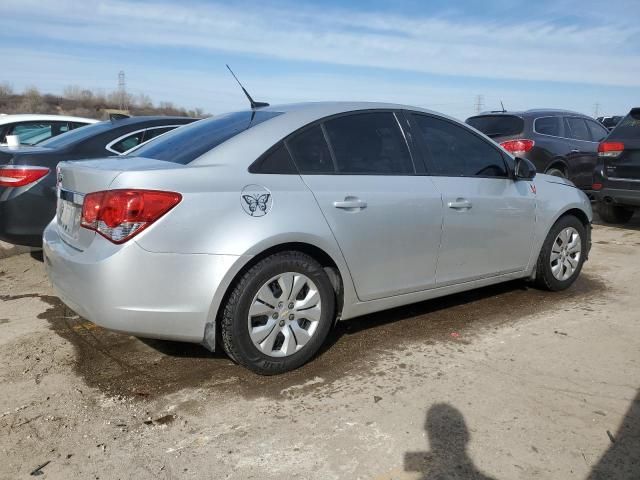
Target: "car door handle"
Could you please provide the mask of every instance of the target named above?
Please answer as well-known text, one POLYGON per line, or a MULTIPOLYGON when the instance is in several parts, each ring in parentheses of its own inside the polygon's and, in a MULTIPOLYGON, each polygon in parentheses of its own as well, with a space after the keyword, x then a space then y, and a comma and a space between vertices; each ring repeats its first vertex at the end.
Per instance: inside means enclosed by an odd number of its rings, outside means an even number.
POLYGON ((580 150, 578 149, 573 149, 572 148, 571 153, 580 153, 580 150))
POLYGON ((346 197, 344 201, 334 201, 332 205, 336 208, 348 210, 363 209, 367 207, 367 203, 364 201, 357 198, 351 197, 346 197))
POLYGON ((472 208, 472 203, 465 199, 459 198, 455 200, 457 201, 452 201, 447 204, 449 208, 459 210, 467 210, 472 208))

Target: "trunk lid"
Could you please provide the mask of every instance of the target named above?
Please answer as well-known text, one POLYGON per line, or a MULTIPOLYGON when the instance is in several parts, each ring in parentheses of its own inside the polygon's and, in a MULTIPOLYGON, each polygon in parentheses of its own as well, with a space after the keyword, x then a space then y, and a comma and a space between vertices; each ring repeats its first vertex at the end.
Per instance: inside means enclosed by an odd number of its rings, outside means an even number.
POLYGON ((56 219, 58 231, 65 242, 79 251, 86 249, 91 243, 96 235, 94 231, 83 228, 80 225, 83 202, 86 194, 99 191, 109 190, 112 183, 121 173, 131 171, 144 171, 161 169, 184 168, 182 165, 164 161, 135 157, 137 158, 109 158, 98 160, 63 162, 59 163, 56 172, 58 193, 56 219))

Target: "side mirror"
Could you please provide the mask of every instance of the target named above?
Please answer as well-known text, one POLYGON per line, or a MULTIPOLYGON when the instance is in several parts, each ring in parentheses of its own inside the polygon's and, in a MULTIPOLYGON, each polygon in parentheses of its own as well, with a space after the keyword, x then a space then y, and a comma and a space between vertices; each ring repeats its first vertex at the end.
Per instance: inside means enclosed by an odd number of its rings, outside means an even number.
POLYGON ((526 158, 516 157, 515 162, 515 174, 516 180, 532 180, 536 175, 536 168, 534 164, 526 158))

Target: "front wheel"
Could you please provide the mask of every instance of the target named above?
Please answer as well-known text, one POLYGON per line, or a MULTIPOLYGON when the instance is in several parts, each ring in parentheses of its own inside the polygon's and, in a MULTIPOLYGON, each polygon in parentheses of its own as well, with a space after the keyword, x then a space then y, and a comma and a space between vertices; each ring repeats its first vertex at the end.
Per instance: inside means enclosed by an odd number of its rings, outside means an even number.
POLYGON ((550 230, 539 255, 536 272, 536 284, 542 288, 553 291, 563 290, 571 286, 578 276, 582 268, 587 250, 587 241, 586 228, 580 220, 572 215, 568 215, 559 219, 550 230))
POLYGON ((290 251, 275 254, 260 261, 246 272, 236 284, 228 298, 221 319, 221 335, 224 349, 233 360, 259 374, 268 375, 281 373, 300 367, 315 355, 325 340, 333 322, 335 311, 335 293, 329 278, 320 264, 309 256, 300 252, 290 251))

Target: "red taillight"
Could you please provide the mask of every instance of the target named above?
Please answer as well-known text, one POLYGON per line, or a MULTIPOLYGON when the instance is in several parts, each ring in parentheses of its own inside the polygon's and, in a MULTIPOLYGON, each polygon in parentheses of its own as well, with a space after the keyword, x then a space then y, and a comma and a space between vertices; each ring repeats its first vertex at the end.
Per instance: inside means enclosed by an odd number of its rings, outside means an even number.
POLYGON ((598 147, 598 155, 601 157, 616 157, 620 155, 624 150, 624 144, 621 142, 609 142, 605 141, 600 143, 598 147))
POLYGON ((525 139, 518 139, 516 140, 511 140, 505 141, 500 144, 504 149, 511 153, 515 155, 520 155, 525 153, 531 150, 535 144, 534 140, 525 139))
POLYGON ((597 191, 601 190, 603 186, 602 183, 593 183, 592 185, 592 189, 595 191, 597 191))
POLYGON ((0 168, 0 187, 20 187, 28 185, 41 179, 49 173, 49 169, 44 167, 20 166, 4 166, 0 168))
POLYGON ((129 189, 125 190, 113 190, 90 193, 85 196, 83 206, 81 224, 84 228, 96 231, 114 243, 123 243, 139 233, 161 217, 180 202, 183 197, 178 193, 161 191, 129 189))

